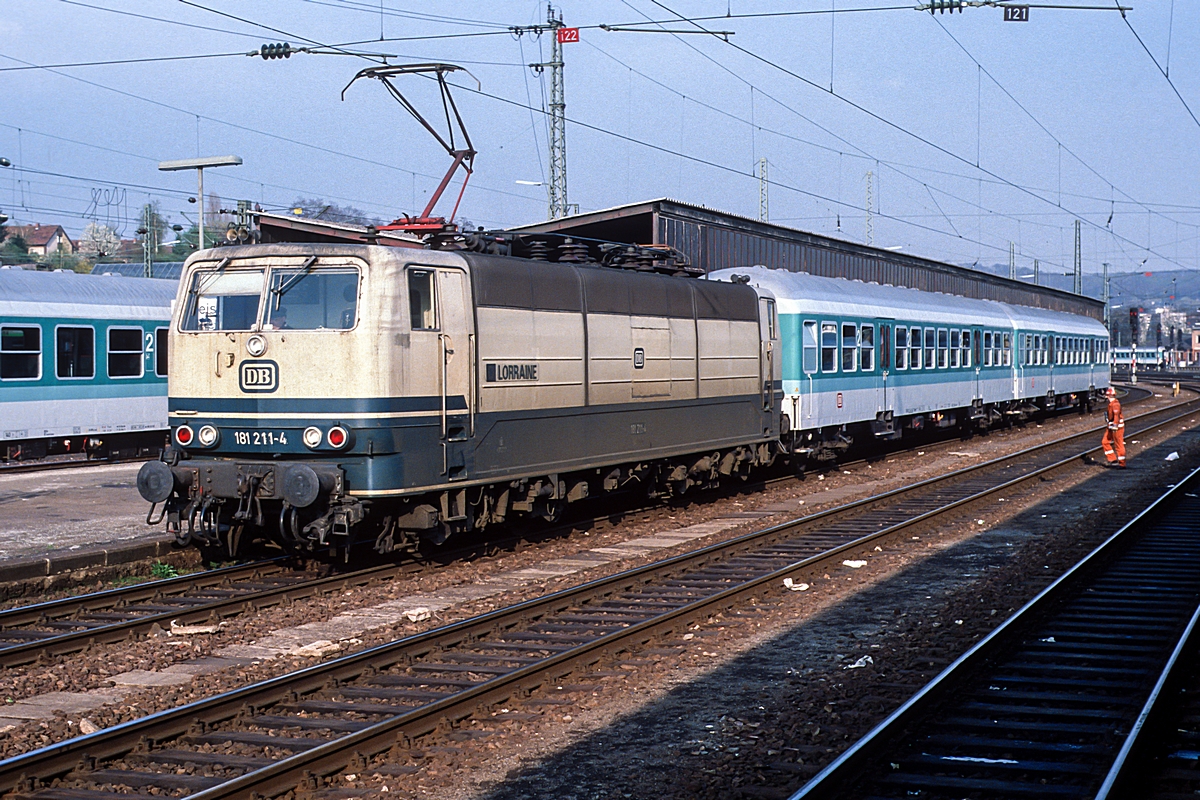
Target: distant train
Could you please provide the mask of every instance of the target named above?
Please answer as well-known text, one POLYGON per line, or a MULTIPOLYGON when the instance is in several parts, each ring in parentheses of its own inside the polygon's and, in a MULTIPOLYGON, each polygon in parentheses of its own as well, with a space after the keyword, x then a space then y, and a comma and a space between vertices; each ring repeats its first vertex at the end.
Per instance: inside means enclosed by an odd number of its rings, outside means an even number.
POLYGON ((555 520, 569 502, 633 487, 650 495, 676 494, 786 458, 801 463, 835 457, 856 436, 892 437, 928 426, 986 427, 1042 410, 1087 405, 1108 382, 1105 328, 1094 320, 1066 314, 752 267, 715 273, 706 280, 683 277, 661 253, 641 251, 620 267, 595 264, 587 247, 567 241, 556 247, 541 241, 528 249, 538 259, 354 244, 269 244, 201 251, 185 265, 170 333, 170 417, 174 447, 161 461, 144 464, 137 485, 181 540, 236 550, 239 541, 268 535, 294 548, 373 546, 382 553, 527 515, 555 520))
POLYGON ((0 461, 17 461, 67 453, 82 453, 93 459, 156 454, 165 444, 168 430, 166 410, 168 328, 176 281, 2 268, 0 272, 0 461))

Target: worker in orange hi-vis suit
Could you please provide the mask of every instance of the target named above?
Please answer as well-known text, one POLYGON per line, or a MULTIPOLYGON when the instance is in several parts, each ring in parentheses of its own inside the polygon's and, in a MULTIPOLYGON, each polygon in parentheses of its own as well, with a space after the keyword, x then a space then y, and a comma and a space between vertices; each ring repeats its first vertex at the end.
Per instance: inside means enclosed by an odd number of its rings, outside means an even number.
POLYGON ((1110 386, 1107 390, 1108 402, 1106 412, 1107 425, 1102 440, 1102 447, 1109 466, 1126 467, 1126 456, 1124 440, 1124 429, 1125 425, 1121 406, 1115 395, 1115 390, 1110 386))

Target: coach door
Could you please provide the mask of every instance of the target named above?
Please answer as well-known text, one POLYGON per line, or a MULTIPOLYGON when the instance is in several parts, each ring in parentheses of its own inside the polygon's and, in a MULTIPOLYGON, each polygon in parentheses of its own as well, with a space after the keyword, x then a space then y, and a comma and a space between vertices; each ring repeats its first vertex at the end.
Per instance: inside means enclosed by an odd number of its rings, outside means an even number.
POLYGON ((889 383, 889 378, 892 371, 893 349, 894 340, 893 335, 893 325, 894 321, 889 319, 879 325, 878 345, 882 392, 881 397, 881 407, 877 410, 886 412, 892 410, 892 392, 889 383))

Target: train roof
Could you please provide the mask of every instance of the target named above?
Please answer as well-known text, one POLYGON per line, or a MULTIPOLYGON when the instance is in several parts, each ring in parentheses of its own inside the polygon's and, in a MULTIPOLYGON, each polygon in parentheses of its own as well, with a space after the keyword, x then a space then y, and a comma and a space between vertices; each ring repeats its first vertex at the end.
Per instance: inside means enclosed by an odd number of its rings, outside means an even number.
POLYGON ((172 280, 138 278, 109 275, 82 274, 69 271, 46 272, 15 269, 0 269, 0 317, 28 317, 136 319, 140 318, 165 319, 169 317, 171 304, 176 295, 178 281, 172 280))
POLYGON ((735 274, 748 275, 751 284, 775 296, 780 313, 806 314, 817 308, 832 314, 888 318, 899 317, 950 325, 968 324, 1035 330, 1049 330, 1076 335, 1107 336, 1107 329, 1095 319, 1074 314, 926 291, 837 278, 831 278, 756 266, 748 268, 718 270, 708 276, 710 280, 728 280, 735 274))

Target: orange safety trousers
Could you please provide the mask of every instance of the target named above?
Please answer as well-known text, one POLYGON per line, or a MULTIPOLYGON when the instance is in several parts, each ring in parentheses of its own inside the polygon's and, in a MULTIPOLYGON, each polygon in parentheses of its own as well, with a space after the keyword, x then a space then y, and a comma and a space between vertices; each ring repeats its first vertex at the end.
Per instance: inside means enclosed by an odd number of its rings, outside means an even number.
POLYGON ((1106 458, 1109 464, 1117 463, 1124 466, 1126 459, 1126 454, 1124 440, 1124 422, 1122 410, 1118 401, 1114 400, 1110 401, 1106 410, 1106 420, 1108 424, 1102 439, 1102 447, 1106 458))
POLYGON ((1108 463, 1117 463, 1124 464, 1126 460, 1126 453, 1124 441, 1124 431, 1122 426, 1114 430, 1106 428, 1102 440, 1102 447, 1108 463))

